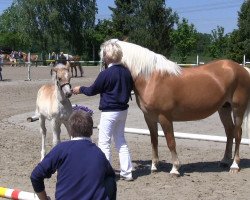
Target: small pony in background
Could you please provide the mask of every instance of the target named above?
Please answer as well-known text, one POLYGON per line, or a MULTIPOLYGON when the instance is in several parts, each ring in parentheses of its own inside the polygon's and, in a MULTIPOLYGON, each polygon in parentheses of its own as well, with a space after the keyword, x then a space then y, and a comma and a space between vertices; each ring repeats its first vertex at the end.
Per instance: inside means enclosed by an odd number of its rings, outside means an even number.
POLYGON ((82 66, 80 62, 80 56, 75 56, 67 54, 62 54, 65 56, 66 60, 68 60, 70 63, 71 73, 72 77, 76 77, 78 76, 77 69, 79 70, 81 78, 83 76, 84 72, 82 66), (75 75, 74 73, 75 71, 75 75))
POLYGON ((66 65, 61 64, 57 64, 56 66, 52 68, 52 76, 53 84, 47 84, 42 86, 39 90, 37 95, 36 106, 36 115, 39 119, 40 127, 40 131, 42 135, 42 141, 41 160, 43 159, 46 153, 45 148, 46 130, 45 123, 46 119, 50 121, 52 126, 53 138, 53 147, 60 142, 61 124, 64 124, 69 133, 68 119, 72 112, 72 107, 71 103, 69 99, 72 94, 71 89, 69 68, 70 68, 68 61, 66 65))

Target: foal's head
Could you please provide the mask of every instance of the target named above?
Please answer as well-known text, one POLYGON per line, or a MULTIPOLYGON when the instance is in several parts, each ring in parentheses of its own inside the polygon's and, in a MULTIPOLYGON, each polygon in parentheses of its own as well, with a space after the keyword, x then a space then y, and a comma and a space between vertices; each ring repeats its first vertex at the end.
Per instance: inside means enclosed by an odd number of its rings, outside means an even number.
POLYGON ((52 78, 55 82, 58 88, 58 89, 62 91, 66 98, 70 98, 72 94, 70 80, 70 72, 69 74, 70 65, 68 61, 66 65, 61 64, 57 64, 56 66, 52 68, 53 75, 52 78))

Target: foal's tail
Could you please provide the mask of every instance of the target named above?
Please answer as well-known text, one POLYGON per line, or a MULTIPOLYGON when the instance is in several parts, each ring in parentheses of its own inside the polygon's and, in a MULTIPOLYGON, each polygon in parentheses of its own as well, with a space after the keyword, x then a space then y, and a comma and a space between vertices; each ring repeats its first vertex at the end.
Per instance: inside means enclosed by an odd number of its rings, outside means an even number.
POLYGON ((39 120, 39 115, 40 117, 38 110, 38 108, 36 108, 35 113, 33 116, 27 117, 27 121, 29 122, 33 122, 39 120))
MULTIPOLYGON (((250 138, 250 100, 249 98, 247 108, 244 115, 242 129, 242 134, 244 135, 248 135, 249 140, 250 138)), ((250 74, 250 69, 246 67, 243 67, 249 72, 249 76, 250 74)))
POLYGON ((33 122, 39 120, 39 116, 40 115, 36 114, 32 116, 27 118, 28 123, 29 122, 33 122))

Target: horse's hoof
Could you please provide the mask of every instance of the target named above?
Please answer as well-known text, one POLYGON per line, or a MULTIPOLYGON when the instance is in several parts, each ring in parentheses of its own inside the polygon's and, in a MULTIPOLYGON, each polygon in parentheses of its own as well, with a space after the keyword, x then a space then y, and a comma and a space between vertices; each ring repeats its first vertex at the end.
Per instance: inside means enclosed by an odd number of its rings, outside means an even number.
POLYGON ((230 168, 230 171, 228 172, 235 174, 239 172, 241 170, 238 168, 230 168))
POLYGON ((178 173, 170 173, 170 176, 174 178, 180 177, 180 174, 178 173))
POLYGON ((158 172, 157 169, 152 170, 151 168, 151 174, 157 173, 158 172))
POLYGON ((158 168, 157 170, 158 166, 158 162, 157 164, 152 164, 151 167, 151 173, 153 173, 157 172, 158 168))
POLYGON ((170 174, 171 177, 176 178, 180 177, 182 175, 178 174, 170 174))

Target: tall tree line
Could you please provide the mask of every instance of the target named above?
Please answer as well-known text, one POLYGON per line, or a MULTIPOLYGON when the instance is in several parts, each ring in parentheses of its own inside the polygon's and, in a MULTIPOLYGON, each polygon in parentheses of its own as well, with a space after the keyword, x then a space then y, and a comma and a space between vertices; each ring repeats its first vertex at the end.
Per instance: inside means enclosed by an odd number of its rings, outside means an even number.
POLYGON ((124 39, 146 47, 158 53, 178 59, 175 61, 186 62, 191 55, 205 55, 211 59, 218 58, 229 58, 241 62, 244 54, 250 59, 250 0, 244 1, 238 14, 238 28, 231 33, 227 34, 224 33, 224 28, 219 26, 208 34, 198 33, 194 25, 189 23, 187 19, 179 19, 178 15, 167 5, 167 1, 163 0, 114 0, 114 7, 108 8, 112 11, 111 20, 100 20, 95 24, 95 18, 98 11, 96 3, 96 0, 76 0, 72 1, 64 0, 14 0, 12 6, 5 11, 0 17, 0 46, 8 46, 14 49, 28 50, 34 52, 41 52, 62 51, 80 55, 85 59, 98 59, 98 51, 101 43, 105 40, 112 38, 124 39))
POLYGON ((10 46, 15 49, 26 49, 34 52, 39 51, 46 52, 57 51, 65 51, 81 55, 85 54, 88 55, 89 38, 88 30, 95 26, 95 15, 97 11, 96 2, 95 0, 76 0, 72 1, 64 0, 15 0, 10 8, 7 9, 0 18, 0 32, 2 40, 0 42, 7 46, 10 46), (13 40, 8 40, 9 35, 13 35, 13 40), (15 40, 18 42, 13 42, 15 40))

